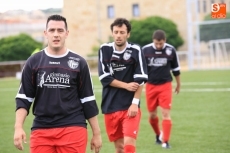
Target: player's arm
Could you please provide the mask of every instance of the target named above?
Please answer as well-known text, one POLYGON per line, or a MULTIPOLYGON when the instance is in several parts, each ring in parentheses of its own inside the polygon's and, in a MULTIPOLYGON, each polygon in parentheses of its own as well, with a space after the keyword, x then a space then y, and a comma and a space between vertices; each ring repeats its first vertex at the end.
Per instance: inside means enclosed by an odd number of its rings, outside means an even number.
POLYGON ((143 87, 146 82, 148 78, 147 70, 147 66, 145 58, 143 53, 141 49, 141 47, 138 51, 138 56, 136 60, 137 61, 137 65, 135 69, 134 77, 134 81, 138 83, 139 85, 139 86, 134 95, 134 97, 132 103, 133 104, 139 105, 140 104, 140 100, 143 87))
POLYGON ((143 87, 148 78, 147 73, 147 65, 145 60, 144 55, 141 50, 140 48, 138 51, 138 55, 136 60, 137 62, 137 64, 134 75, 134 81, 139 85, 136 91, 135 90, 134 98, 133 98, 131 106, 129 108, 128 112, 128 116, 133 117, 138 113, 138 109, 140 104, 140 100, 143 87))
POLYGON ((176 87, 174 92, 177 94, 179 94, 181 85, 180 76, 180 70, 174 70, 176 69, 172 70, 172 72, 175 78, 176 82, 176 87))
POLYGON ((112 75, 111 76, 110 71, 109 67, 108 62, 105 62, 105 56, 107 55, 103 55, 107 52, 103 51, 103 47, 101 47, 98 52, 98 71, 99 79, 103 87, 109 86, 110 84, 114 79, 112 75))
POLYGON ((134 74, 133 79, 134 77, 134 82, 136 82, 140 84, 140 85, 145 84, 145 83, 147 80, 148 79, 147 68, 146 60, 142 51, 140 47, 137 51, 136 61, 136 65, 134 74))
POLYGON ((14 146, 20 150, 24 150, 23 149, 22 141, 26 142, 26 135, 23 129, 23 125, 27 115, 29 114, 29 110, 34 99, 35 91, 34 83, 33 78, 34 77, 32 71, 31 65, 30 63, 31 59, 32 58, 28 59, 23 69, 22 74, 21 81, 20 85, 19 90, 16 96, 16 110, 15 123, 14 130, 15 128, 14 137, 14 146))
POLYGON ((86 62, 84 60, 85 64, 81 64, 85 66, 83 66, 80 71, 80 75, 78 79, 79 85, 78 87, 79 97, 81 101, 83 107, 83 111, 85 115, 86 119, 88 119, 97 115, 98 115, 99 110, 98 109, 95 97, 93 90, 93 85, 91 77, 89 70, 89 68, 86 62))
POLYGON ((133 91, 133 92, 137 90, 139 86, 139 83, 135 82, 132 82, 128 83, 124 82, 114 79, 110 84, 110 86, 118 88, 122 88, 128 90, 129 91, 133 91))
POLYGON ((91 127, 93 135, 91 142, 91 151, 95 151, 93 152, 97 153, 99 152, 102 145, 102 141, 100 128, 98 123, 98 119, 97 116, 95 116, 93 117, 88 119, 88 121, 91 127))
POLYGON ((27 115, 27 110, 23 108, 21 108, 17 110, 16 113, 15 123, 14 130, 15 128, 14 139, 14 144, 17 149, 22 150, 24 149, 23 144, 22 146, 23 142, 26 143, 26 135, 24 130, 23 129, 23 125, 27 115))
POLYGON ((80 74, 79 83, 80 85, 78 90, 81 102, 83 106, 83 110, 84 114, 90 125, 92 130, 93 135, 91 141, 91 150, 94 150, 95 153, 98 153, 101 147, 102 143, 101 134, 99 125, 98 121, 97 116, 99 112, 96 102, 96 100, 93 91, 93 86, 92 81, 87 63, 85 62, 87 61, 83 61, 85 66, 82 69, 81 67, 80 74))
POLYGON ((178 76, 175 76, 176 82, 177 86, 176 84, 175 93, 178 94, 179 94, 181 85, 180 80, 180 75, 176 75, 178 76))
POLYGON ((173 53, 175 55, 173 55, 174 57, 171 64, 171 67, 173 75, 174 76, 176 80, 176 85, 175 92, 177 95, 180 91, 181 84, 180 79, 180 72, 179 59, 175 49, 173 49, 173 53))
POLYGON ((93 85, 91 77, 88 66, 86 62, 87 61, 81 61, 83 62, 82 65, 83 65, 81 69, 80 70, 80 74, 78 80, 78 85, 79 83, 78 89, 79 97, 81 101, 83 108, 84 113, 86 118, 87 119, 91 118, 97 115, 98 115, 99 112, 95 97, 93 90, 93 85))
POLYGON ((131 117, 132 117, 136 116, 138 112, 138 108, 140 107, 138 107, 140 104, 140 100, 143 87, 143 85, 140 85, 135 92, 134 97, 132 101, 132 103, 128 110, 128 116, 131 117))

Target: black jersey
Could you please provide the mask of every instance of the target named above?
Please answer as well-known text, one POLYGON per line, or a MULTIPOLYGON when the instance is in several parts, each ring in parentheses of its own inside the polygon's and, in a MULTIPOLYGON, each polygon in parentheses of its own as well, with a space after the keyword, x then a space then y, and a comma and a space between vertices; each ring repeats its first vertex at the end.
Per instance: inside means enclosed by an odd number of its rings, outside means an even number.
POLYGON ((147 68, 145 59, 140 47, 138 45, 127 42, 126 48, 122 51, 116 51, 113 43, 107 43, 102 45, 99 51, 99 60, 98 65, 99 79, 103 86, 102 101, 101 105, 102 113, 110 113, 121 110, 127 110, 131 104, 134 97, 134 92, 123 89, 110 86, 110 83, 115 79, 120 81, 129 83, 132 82, 136 82, 142 84, 146 82, 148 77, 147 74, 147 68))
POLYGON ((153 84, 161 84, 172 81, 171 70, 172 70, 173 75, 176 76, 180 74, 180 70, 178 57, 175 49, 173 46, 166 43, 164 45, 162 50, 157 50, 154 44, 155 43, 151 43, 147 45, 146 45, 142 48, 144 55, 146 59, 148 70, 148 81, 146 82, 153 84))
POLYGON ((96 104, 95 97, 93 92, 91 78, 88 66, 84 58, 69 50, 68 49, 66 54, 61 56, 56 56, 50 55, 45 49, 28 58, 22 72, 22 77, 21 82, 18 93, 16 96, 16 109, 25 108, 28 112, 33 103, 33 109, 32 111, 35 117, 33 124, 32 129, 43 128, 48 128, 70 126, 79 126, 86 127, 86 120, 97 115, 98 113, 98 108, 96 104))

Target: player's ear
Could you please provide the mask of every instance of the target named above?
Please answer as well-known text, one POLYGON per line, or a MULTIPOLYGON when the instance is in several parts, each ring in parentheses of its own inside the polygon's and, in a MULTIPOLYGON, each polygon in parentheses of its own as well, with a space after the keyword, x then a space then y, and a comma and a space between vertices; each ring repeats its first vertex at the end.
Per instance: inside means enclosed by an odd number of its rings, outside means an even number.
POLYGON ((69 30, 66 31, 66 36, 68 36, 69 32, 69 30))
POLYGON ((44 36, 47 37, 47 33, 45 29, 44 32, 44 36))
POLYGON ((131 37, 130 36, 130 31, 127 35, 127 38, 131 37))

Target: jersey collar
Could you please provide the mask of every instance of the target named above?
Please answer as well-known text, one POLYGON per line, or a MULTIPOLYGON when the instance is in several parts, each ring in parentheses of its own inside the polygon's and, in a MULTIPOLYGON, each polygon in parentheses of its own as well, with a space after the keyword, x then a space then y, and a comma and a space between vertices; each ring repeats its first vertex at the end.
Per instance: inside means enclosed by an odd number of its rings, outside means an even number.
POLYGON ((126 47, 121 51, 117 51, 115 48, 115 43, 114 41, 112 45, 113 47, 113 52, 120 54, 124 53, 125 50, 130 47, 130 45, 127 41, 126 43, 126 47))
POLYGON ((53 58, 60 58, 64 57, 69 53, 69 49, 67 49, 66 53, 61 55, 53 55, 48 53, 47 48, 44 49, 46 55, 53 58))
MULTIPOLYGON (((152 47, 155 49, 156 49, 155 45, 156 44, 152 43, 152 47)), ((166 45, 166 43, 164 43, 164 45, 162 49, 162 50, 165 49, 166 45)))

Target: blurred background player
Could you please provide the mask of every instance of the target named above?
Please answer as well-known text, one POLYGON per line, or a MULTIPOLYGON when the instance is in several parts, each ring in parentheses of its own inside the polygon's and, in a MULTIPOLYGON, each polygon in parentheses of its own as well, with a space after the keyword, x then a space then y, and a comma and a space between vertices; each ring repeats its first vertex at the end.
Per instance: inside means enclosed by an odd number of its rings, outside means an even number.
POLYGON ((16 97, 16 112, 14 140, 14 144, 17 149, 23 150, 23 142, 26 142, 26 135, 23 126, 26 117, 29 113, 30 108, 33 103, 33 108, 32 112, 35 117, 33 122, 31 135, 30 138, 30 153, 85 153, 87 142, 87 125, 86 120, 88 120, 93 133, 91 141, 91 148, 95 153, 99 153, 102 143, 99 125, 97 117, 98 113, 98 109, 92 87, 91 77, 88 66, 84 58, 66 48, 65 41, 69 33, 65 17, 58 15, 52 15, 47 19, 46 28, 44 34, 48 42, 48 46, 44 49, 30 56, 27 61, 23 69, 20 87, 16 97))
POLYGON ((170 114, 171 105, 172 101, 172 83, 171 69, 176 81, 176 85, 175 92, 177 95, 180 91, 180 70, 178 58, 175 48, 171 45, 166 43, 166 36, 164 30, 156 30, 153 34, 152 38, 153 42, 143 47, 143 52, 145 56, 147 64, 148 70, 148 80, 146 84, 146 98, 147 106, 149 113, 149 122, 156 135, 156 144, 162 144, 162 148, 170 148, 169 141, 172 125, 170 114), (163 135, 161 140, 160 138, 160 133, 161 133, 159 125, 159 120, 157 114, 157 107, 160 106, 162 115, 162 129, 163 135))
POLYGON ((99 78, 102 84, 103 88, 102 102, 101 106, 104 117, 107 134, 110 141, 114 142, 116 153, 136 153, 136 140, 139 128, 140 118, 141 118, 140 103, 141 94, 143 85, 147 80, 147 68, 145 60, 142 52, 140 46, 132 43, 126 42, 130 35, 131 27, 130 22, 123 18, 117 18, 111 25, 111 29, 114 42, 110 43, 106 43, 102 45, 99 51, 99 59, 98 64, 99 78))

